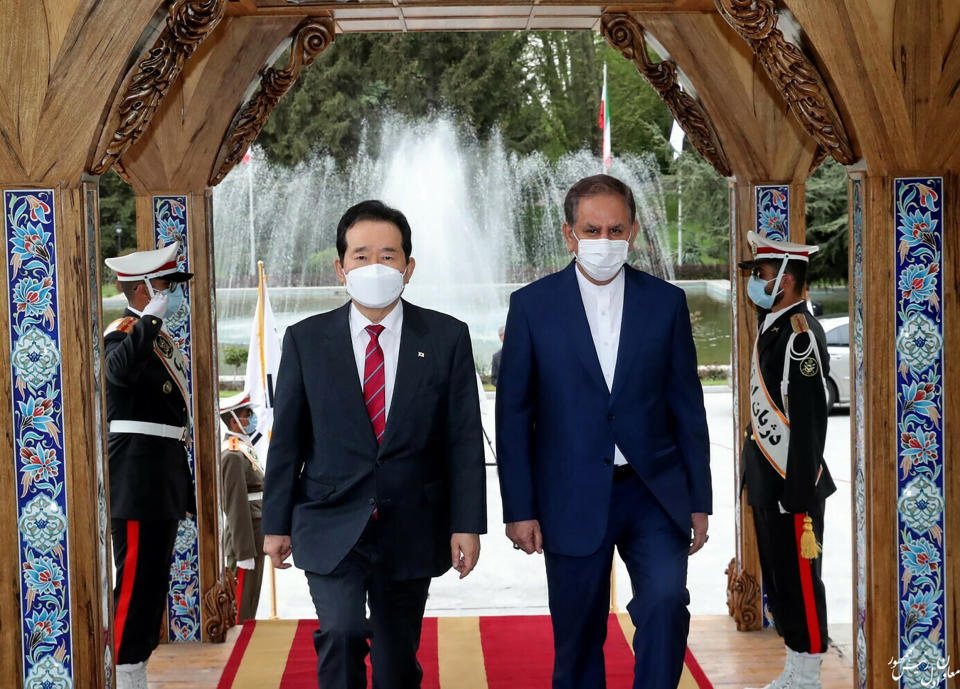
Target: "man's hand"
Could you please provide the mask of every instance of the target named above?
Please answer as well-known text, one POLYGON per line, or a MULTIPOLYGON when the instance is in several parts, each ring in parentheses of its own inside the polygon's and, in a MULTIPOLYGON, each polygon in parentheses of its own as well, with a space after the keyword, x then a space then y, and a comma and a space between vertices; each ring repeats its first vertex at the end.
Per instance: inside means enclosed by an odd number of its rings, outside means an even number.
POLYGON ((709 538, 707 534, 708 526, 708 515, 705 513, 693 513, 691 516, 692 520, 693 534, 689 555, 692 555, 701 549, 709 538))
POLYGON ((536 552, 542 554, 543 550, 543 540, 538 519, 506 523, 506 536, 514 543, 515 547, 529 554, 536 552))
POLYGON ((264 536, 263 550, 266 555, 270 557, 272 564, 275 569, 286 569, 291 567, 291 564, 283 562, 292 554, 291 540, 289 535, 268 535, 264 536))
POLYGON ((450 537, 452 564, 453 568, 459 572, 459 579, 465 578, 474 568, 478 561, 480 550, 480 540, 478 534, 464 533, 455 533, 450 537))

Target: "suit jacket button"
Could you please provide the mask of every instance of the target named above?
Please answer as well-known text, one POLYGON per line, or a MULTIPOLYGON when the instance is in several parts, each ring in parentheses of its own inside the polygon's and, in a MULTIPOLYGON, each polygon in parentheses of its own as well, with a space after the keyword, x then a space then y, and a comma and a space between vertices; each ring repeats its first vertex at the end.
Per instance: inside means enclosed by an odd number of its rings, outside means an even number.
POLYGON ((613 421, 615 419, 615 415, 613 413, 609 413, 607 416, 607 420, 609 421, 613 421))
POLYGON ((608 466, 612 464, 612 460, 609 458, 604 458, 603 463, 605 464, 604 465, 608 466))

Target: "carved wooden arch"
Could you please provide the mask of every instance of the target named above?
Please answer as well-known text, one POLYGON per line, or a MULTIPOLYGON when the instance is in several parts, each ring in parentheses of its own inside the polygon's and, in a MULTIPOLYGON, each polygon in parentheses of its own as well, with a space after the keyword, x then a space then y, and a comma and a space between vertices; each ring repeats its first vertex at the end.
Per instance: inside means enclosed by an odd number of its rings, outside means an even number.
POLYGON ((799 47, 789 42, 777 27, 779 16, 773 0, 714 0, 719 14, 743 37, 786 102, 791 111, 811 137, 838 162, 846 166, 857 161, 848 135, 823 78, 814 64, 799 47))
POLYGON ((145 132, 171 84, 181 73, 186 62, 200 44, 217 26, 224 14, 226 0, 169 0, 166 26, 148 53, 139 60, 118 100, 111 109, 112 115, 102 134, 90 171, 97 175, 105 173, 145 132))
POLYGON ((632 61, 640 73, 657 92, 688 137, 694 148, 724 177, 732 176, 731 168, 716 131, 706 111, 700 102, 682 90, 678 82, 678 68, 674 61, 666 60, 656 63, 650 60, 644 28, 634 16, 628 13, 605 13, 601 18, 602 33, 607 42, 627 59, 632 61))
POLYGON ((260 87, 250 100, 240 106, 228 127, 213 165, 208 183, 211 187, 219 183, 242 158, 249 147, 256 139, 279 100, 298 79, 303 68, 307 66, 334 41, 335 33, 334 20, 329 17, 306 18, 293 32, 293 42, 287 67, 280 69, 269 67, 261 73, 260 87))

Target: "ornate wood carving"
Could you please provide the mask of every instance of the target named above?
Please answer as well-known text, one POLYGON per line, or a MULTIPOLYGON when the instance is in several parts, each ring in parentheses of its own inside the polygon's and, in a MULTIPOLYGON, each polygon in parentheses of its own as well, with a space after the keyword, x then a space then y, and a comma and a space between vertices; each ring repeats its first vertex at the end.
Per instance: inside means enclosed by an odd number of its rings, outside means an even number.
POLYGON ((203 596, 203 607, 204 629, 211 642, 222 643, 226 637, 227 630, 235 625, 237 617, 236 584, 234 577, 230 570, 225 568, 222 573, 220 579, 213 584, 203 596))
POLYGON ((732 558, 725 572, 728 576, 727 597, 728 613, 734 617, 738 631, 754 631, 762 628, 762 613, 761 588, 756 578, 747 572, 738 572, 736 558, 732 558))
POLYGON ((655 63, 650 59, 643 26, 629 13, 605 13, 602 18, 602 33, 607 42, 627 59, 632 61, 640 73, 658 93, 686 134, 694 148, 722 175, 727 177, 732 175, 730 166, 712 122, 700 102, 680 89, 677 78, 677 64, 670 59, 655 63))
POLYGON ((776 26, 779 18, 773 0, 715 0, 716 7, 721 15, 746 41, 802 126, 838 163, 849 165, 856 161, 849 138, 835 105, 817 68, 799 47, 789 42, 776 26))
POLYGON ((104 174, 145 131, 173 81, 179 76, 187 60, 206 37, 212 32, 223 16, 226 0, 170 0, 166 27, 146 56, 140 59, 135 71, 128 81, 118 108, 119 121, 110 141, 102 151, 100 159, 90 170, 95 174, 104 174))
POLYGON ((295 30, 288 65, 282 69, 268 67, 261 74, 260 87, 248 102, 240 106, 230 123, 214 163, 209 181, 210 187, 218 184, 241 159, 249 147, 256 139, 279 100, 297 80, 303 68, 307 66, 334 41, 335 31, 332 17, 314 17, 302 21, 295 30))

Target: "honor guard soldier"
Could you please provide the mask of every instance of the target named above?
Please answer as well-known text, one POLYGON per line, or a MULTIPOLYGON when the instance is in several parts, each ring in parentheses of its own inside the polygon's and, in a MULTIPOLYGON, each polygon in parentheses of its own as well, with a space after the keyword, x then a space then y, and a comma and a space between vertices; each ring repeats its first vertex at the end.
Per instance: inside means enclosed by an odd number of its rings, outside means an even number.
POLYGON ((221 482, 224 502, 223 509, 226 517, 225 534, 225 551, 228 567, 233 570, 237 580, 236 598, 238 607, 237 623, 255 618, 260 594, 264 564, 263 539, 261 528, 261 509, 264 473, 250 439, 257 429, 257 416, 252 408, 249 394, 245 392, 223 400, 220 409, 221 419, 228 429, 221 450, 221 482))
POLYGON ((750 424, 744 434, 742 483, 753 511, 763 582, 778 633, 784 638, 787 653, 784 671, 764 689, 820 689, 820 664, 828 642, 824 583, 821 579, 820 545, 822 541, 825 499, 836 490, 823 456, 828 414, 825 381, 829 361, 823 329, 807 308, 804 294, 808 262, 819 247, 767 239, 750 231, 748 239, 754 250, 754 259, 738 264, 751 272, 746 292, 760 312, 760 326, 752 354, 750 388, 750 424))
POLYGON ((159 249, 108 259, 105 264, 117 273, 117 286, 129 303, 124 315, 109 326, 104 336, 112 538, 116 568, 114 637, 118 689, 147 689, 146 662, 158 643, 167 596, 170 565, 179 521, 195 509, 194 490, 186 452, 191 423, 185 362, 179 348, 165 328, 165 320, 184 318, 184 293, 180 286, 193 276, 178 269, 176 261, 178 242, 159 249))

